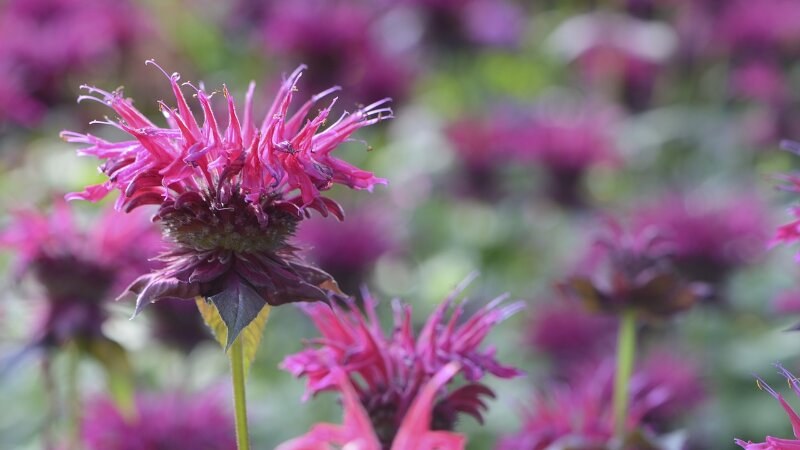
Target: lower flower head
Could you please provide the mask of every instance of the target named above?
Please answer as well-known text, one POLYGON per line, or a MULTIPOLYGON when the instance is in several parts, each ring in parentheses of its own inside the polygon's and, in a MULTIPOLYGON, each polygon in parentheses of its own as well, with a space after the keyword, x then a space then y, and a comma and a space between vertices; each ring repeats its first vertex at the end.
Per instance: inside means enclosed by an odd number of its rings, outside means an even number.
POLYGON ((448 320, 445 316, 454 299, 453 294, 434 312, 416 337, 412 330, 410 306, 397 302, 393 304, 395 325, 391 335, 387 336, 380 330, 373 298, 365 294, 363 315, 353 303, 348 310, 336 305, 332 308, 317 304, 303 306, 322 334, 307 350, 287 357, 281 366, 296 376, 307 377, 307 396, 321 391, 337 389, 335 372, 342 371, 350 378, 381 442, 388 448, 408 414, 410 405, 425 383, 450 362, 459 361, 466 384, 458 388, 441 391, 434 403, 432 421, 429 425, 434 429, 452 430, 459 414, 466 413, 481 421, 485 397, 493 397, 492 391, 479 381, 488 373, 504 379, 521 375, 521 371, 502 365, 497 361, 491 348, 481 349, 480 344, 493 326, 518 310, 520 303, 499 307, 500 299, 489 304, 470 317, 464 317, 464 305, 457 306, 448 320))

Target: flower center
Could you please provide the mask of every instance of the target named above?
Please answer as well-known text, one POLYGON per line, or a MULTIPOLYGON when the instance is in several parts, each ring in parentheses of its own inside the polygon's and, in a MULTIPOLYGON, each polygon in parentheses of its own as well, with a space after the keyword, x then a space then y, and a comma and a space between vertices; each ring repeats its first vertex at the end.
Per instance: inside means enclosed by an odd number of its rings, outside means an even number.
POLYGON ((291 214, 267 204, 261 213, 238 194, 222 205, 214 204, 206 199, 177 206, 182 203, 180 198, 172 203, 165 203, 158 215, 166 236, 179 245, 200 251, 221 250, 228 250, 239 253, 274 251, 284 246, 286 239, 294 233, 298 219, 291 214))

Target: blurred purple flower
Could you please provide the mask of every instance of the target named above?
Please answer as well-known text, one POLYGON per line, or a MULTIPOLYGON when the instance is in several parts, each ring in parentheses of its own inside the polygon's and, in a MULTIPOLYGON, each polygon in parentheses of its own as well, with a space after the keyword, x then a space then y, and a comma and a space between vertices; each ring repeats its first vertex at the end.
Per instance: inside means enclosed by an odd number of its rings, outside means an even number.
POLYGON ((137 313, 148 304, 164 298, 191 299, 200 296, 214 304, 228 328, 229 345, 265 306, 300 301, 327 301, 336 284, 327 273, 307 265, 296 256, 296 249, 287 243, 299 222, 314 210, 325 216, 332 214, 343 220, 341 206, 321 193, 336 184, 367 190, 386 181, 330 155, 358 129, 392 117, 385 99, 345 115, 321 131, 335 100, 310 120, 303 122, 319 100, 337 89, 331 89, 311 98, 292 115, 287 113, 303 69, 299 67, 283 84, 259 129, 253 116, 253 82, 248 90, 243 119, 239 119, 232 96, 223 88, 228 114, 228 129, 221 129, 211 107, 209 94, 202 89, 194 89, 205 119, 200 127, 181 90, 178 74, 168 75, 177 103, 177 110, 159 102, 169 127, 161 128, 144 117, 120 91, 109 92, 87 87, 92 96, 84 96, 107 105, 117 112, 119 120, 102 122, 130 134, 135 140, 112 142, 91 135, 64 131, 61 136, 69 142, 87 144, 79 153, 105 160, 100 169, 110 179, 69 197, 97 201, 116 188, 122 193, 115 206, 127 212, 144 205, 159 205, 155 220, 161 223, 165 237, 176 246, 159 257, 165 267, 137 279, 128 289, 137 295, 137 313))
POLYGON ((445 134, 455 150, 457 158, 462 169, 463 179, 457 181, 460 185, 458 189, 468 195, 481 198, 491 198, 496 197, 497 185, 500 179, 499 170, 509 163, 508 138, 516 129, 516 125, 500 112, 487 118, 465 117, 451 123, 445 128, 445 134))
POLYGON ((637 370, 631 379, 630 388, 631 401, 626 426, 626 436, 622 446, 615 442, 612 404, 614 369, 614 361, 608 360, 591 365, 586 369, 577 371, 567 382, 553 381, 534 398, 523 421, 522 430, 501 440, 497 450, 542 450, 554 448, 605 450, 617 449, 630 450, 656 450, 662 448, 653 440, 652 425, 647 419, 657 417, 679 418, 675 414, 684 414, 695 405, 694 400, 685 396, 694 392, 695 386, 683 386, 687 382, 696 381, 696 377, 684 380, 683 366, 678 367, 678 377, 673 377, 670 370, 661 372, 661 365, 677 361, 673 358, 667 360, 659 359, 644 370, 637 370))
POLYGON ((674 246, 664 231, 651 227, 635 231, 626 230, 616 223, 609 221, 606 233, 597 239, 578 273, 563 283, 566 290, 581 299, 590 310, 611 313, 618 313, 627 309, 633 309, 643 318, 654 320, 666 318, 691 307, 698 300, 709 294, 708 286, 703 283, 687 281, 671 263, 669 256, 674 246))
POLYGON ((59 99, 63 95, 60 91, 63 79, 68 75, 85 70, 102 61, 106 64, 134 41, 147 26, 143 16, 132 3, 126 0, 7 0, 0 7, 0 74, 3 80, 3 86, 0 90, 0 120, 12 120, 29 126, 42 112, 43 107, 59 99))
POLYGON ((649 354, 639 365, 631 380, 631 391, 635 402, 648 402, 661 396, 661 401, 651 407, 642 417, 642 422, 659 431, 667 431, 669 426, 683 419, 705 401, 707 394, 701 374, 701 370, 696 361, 665 349, 657 349, 649 354))
POLYGON ((507 0, 401 0, 419 9, 425 17, 427 32, 435 43, 448 46, 478 45, 500 47, 516 47, 524 36, 527 25, 525 11, 517 4, 507 0))
POLYGON ((488 373, 504 379, 521 375, 520 370, 498 363, 493 348, 480 349, 480 345, 492 327, 520 309, 521 303, 498 307, 504 297, 500 297, 461 322, 464 306, 456 306, 448 320, 445 316, 459 290, 445 300, 428 319, 416 338, 411 328, 411 306, 393 302, 394 330, 388 338, 381 330, 376 311, 376 301, 365 292, 363 316, 351 300, 348 310, 335 304, 331 309, 325 305, 311 304, 302 306, 323 336, 310 342, 313 347, 288 357, 281 364, 282 368, 299 377, 307 377, 306 398, 321 391, 337 389, 336 372, 342 369, 350 378, 381 442, 386 446, 393 441, 409 412, 410 405, 429 381, 450 362, 458 362, 467 384, 447 392, 441 391, 434 405, 431 428, 437 430, 453 430, 458 414, 467 413, 482 422, 482 410, 486 408, 484 398, 493 396, 492 391, 479 381, 488 373))
POLYGON ((381 41, 367 35, 373 34, 380 11, 375 3, 346 1, 298 0, 290 2, 270 2, 264 12, 262 25, 264 45, 272 52, 308 64, 312 71, 311 78, 305 79, 306 87, 314 91, 321 90, 333 84, 342 85, 353 99, 372 101, 386 96, 400 101, 408 92, 413 75, 413 69, 408 65, 406 55, 393 54, 390 50, 381 45, 381 41))
POLYGON ((197 345, 212 338, 210 331, 199 314, 194 303, 188 302, 166 301, 168 302, 155 302, 146 312, 153 322, 152 335, 161 342, 187 353, 191 352, 197 345))
MULTIPOLYGON (((765 390, 779 402, 789 417, 793 430, 796 439, 784 439, 767 436, 765 442, 761 443, 746 442, 739 439, 735 439, 736 444, 747 450, 790 450, 800 448, 800 417, 786 401, 785 399, 761 379, 757 377, 759 389, 765 390)), ((800 381, 790 372, 782 366, 777 365, 780 374, 784 375, 795 394, 800 395, 800 381)))
POLYGON ((761 256, 768 237, 768 225, 765 219, 767 215, 765 205, 753 195, 737 195, 734 200, 715 200, 701 203, 699 198, 676 195, 650 203, 635 214, 635 220, 640 228, 658 227, 670 241, 671 257, 677 266, 690 278, 711 283, 718 283, 725 280, 730 273, 757 260, 761 256))
POLYGON ((91 228, 82 228, 75 221, 74 214, 62 199, 53 204, 52 212, 47 215, 30 210, 21 210, 14 213, 12 221, 0 234, 0 246, 14 250, 17 256, 14 266, 15 276, 31 275, 42 288, 48 308, 35 337, 37 343, 48 345, 59 345, 76 338, 94 338, 101 335, 101 326, 106 317, 105 304, 139 275, 153 269, 153 264, 148 260, 161 250, 158 232, 144 215, 136 213, 134 217, 125 217, 116 211, 108 210, 98 217, 91 228))
POLYGON ((380 257, 396 247, 397 239, 394 233, 394 224, 390 217, 390 211, 379 205, 371 205, 348 211, 347 220, 341 222, 329 223, 320 218, 313 218, 302 223, 295 237, 298 247, 307 249, 304 254, 322 269, 331 274, 344 292, 355 293, 367 279, 370 272, 380 257))
POLYGON ((235 430, 220 396, 213 392, 209 394, 201 394, 153 393, 137 396, 133 415, 123 414, 109 398, 99 398, 88 404, 82 419, 82 436, 87 450, 153 450, 158 449, 181 450, 236 450, 235 430))
POLYGON ((571 17, 555 30, 550 39, 551 47, 570 61, 574 61, 582 77, 588 85, 600 91, 611 90, 611 96, 619 98, 630 110, 640 111, 648 107, 658 78, 676 47, 677 39, 671 27, 664 23, 650 20, 640 20, 627 15, 604 12, 597 12, 571 17))
POLYGON ((567 297, 555 302, 551 301, 534 309, 528 329, 528 341, 536 351, 546 354, 559 374, 567 373, 578 365, 597 360, 604 355, 613 350, 616 338, 617 322, 615 318, 587 311, 584 307, 571 298, 567 297))
POLYGON ((391 442, 382 443, 368 416, 350 379, 342 370, 335 368, 333 374, 337 388, 341 393, 344 412, 343 426, 328 424, 317 424, 307 434, 280 445, 276 450, 331 450, 353 446, 361 450, 396 450, 419 449, 460 450, 465 448, 466 440, 464 436, 447 431, 435 431, 431 430, 434 413, 434 404, 439 392, 461 368, 457 362, 451 362, 443 367, 416 393, 396 434, 391 442))
POLYGON ((616 114, 611 109, 593 105, 567 105, 565 109, 558 111, 542 108, 535 111, 530 118, 519 122, 517 131, 506 138, 507 145, 514 159, 521 161, 532 161, 545 168, 549 177, 549 192, 552 198, 561 204, 569 206, 579 206, 583 204, 582 183, 585 174, 592 168, 598 166, 616 166, 621 162, 610 132, 615 120, 616 114))

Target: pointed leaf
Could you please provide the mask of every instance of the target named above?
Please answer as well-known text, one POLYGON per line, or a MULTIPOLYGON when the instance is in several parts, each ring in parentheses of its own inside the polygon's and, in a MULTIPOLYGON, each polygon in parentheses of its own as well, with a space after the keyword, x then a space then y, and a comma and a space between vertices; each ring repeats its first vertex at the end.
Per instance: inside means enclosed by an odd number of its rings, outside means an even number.
POLYGON ((206 325, 210 328, 219 344, 224 348, 225 348, 227 340, 227 329, 215 306, 210 301, 198 296, 196 299, 196 304, 201 315, 206 325))
POLYGON ((125 350, 121 345, 114 341, 106 338, 88 340, 84 347, 84 352, 99 362, 104 369, 110 394, 120 411, 128 417, 135 417, 133 371, 125 350))
POLYGON ((245 327, 246 327, 255 319, 266 304, 265 300, 261 297, 249 283, 236 276, 230 279, 226 288, 220 293, 210 296, 209 300, 213 303, 227 329, 226 352, 245 327))
POLYGON ((244 361, 244 369, 246 375, 250 366, 255 357, 262 338, 271 309, 271 305, 265 305, 257 316, 242 332, 240 336, 242 340, 244 361))
MULTIPOLYGON (((242 340, 244 357, 244 368, 246 373, 254 359, 265 329, 271 308, 269 305, 265 305, 261 310, 256 317, 240 334, 242 340)), ((207 301, 200 297, 195 299, 199 310, 206 323, 212 330, 217 340, 223 348, 227 346, 227 329, 223 320, 214 304, 210 301, 207 301)))

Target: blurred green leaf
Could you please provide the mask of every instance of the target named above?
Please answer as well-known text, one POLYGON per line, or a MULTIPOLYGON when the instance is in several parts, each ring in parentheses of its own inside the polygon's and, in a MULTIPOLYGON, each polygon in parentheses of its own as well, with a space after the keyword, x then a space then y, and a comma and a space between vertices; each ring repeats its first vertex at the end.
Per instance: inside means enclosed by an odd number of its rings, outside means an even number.
POLYGON ((84 344, 83 349, 86 354, 99 362, 105 372, 109 393, 121 412, 129 417, 135 415, 134 400, 134 389, 133 372, 126 350, 115 341, 105 338, 90 340, 84 344))

